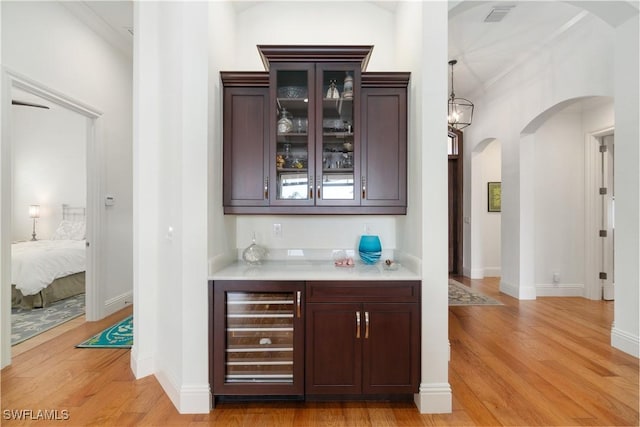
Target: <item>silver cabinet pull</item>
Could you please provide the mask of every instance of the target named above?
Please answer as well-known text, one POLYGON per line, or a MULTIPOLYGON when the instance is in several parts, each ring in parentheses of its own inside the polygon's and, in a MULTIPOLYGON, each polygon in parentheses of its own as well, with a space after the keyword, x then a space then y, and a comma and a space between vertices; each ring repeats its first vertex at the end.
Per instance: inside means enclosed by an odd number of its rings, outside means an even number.
POLYGON ((358 310, 356 313, 356 338, 359 339, 360 337, 360 328, 361 320, 360 313, 358 310))
POLYGON ((369 314, 368 312, 365 312, 365 339, 368 339, 369 337, 369 331, 370 327, 369 314))
POLYGON ((301 291, 297 291, 296 294, 296 313, 298 318, 302 317, 301 316, 301 291))
POLYGON ((264 198, 267 199, 269 198, 268 186, 269 182, 269 178, 267 175, 264 180, 264 198))
POLYGON ((362 199, 366 199, 366 177, 364 176, 361 177, 362 189, 362 199))
POLYGON ((317 185, 317 199, 321 199, 321 186, 319 185, 317 185))

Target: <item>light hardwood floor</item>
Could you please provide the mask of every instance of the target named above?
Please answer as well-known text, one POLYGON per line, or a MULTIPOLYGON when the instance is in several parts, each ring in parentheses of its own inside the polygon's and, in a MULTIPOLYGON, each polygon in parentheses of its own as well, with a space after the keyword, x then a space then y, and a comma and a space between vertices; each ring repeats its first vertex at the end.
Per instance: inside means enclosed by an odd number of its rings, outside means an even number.
POLYGON ((457 279, 503 302, 505 306, 471 306, 450 308, 449 325, 451 348, 449 379, 453 392, 453 410, 452 414, 420 415, 412 403, 367 402, 325 403, 311 402, 222 403, 206 415, 179 415, 153 376, 135 382, 129 367, 129 351, 120 349, 75 349, 74 345, 129 314, 132 309, 126 309, 100 322, 80 323, 51 340, 46 341, 15 356, 13 365, 2 370, 1 389, 3 417, 1 425, 27 425, 31 423, 4 419, 6 409, 68 410, 69 420, 52 422, 34 421, 30 425, 185 426, 429 426, 433 425, 532 426, 616 425, 639 426, 639 401, 638 360, 611 347, 609 343, 614 303, 576 298, 540 298, 534 301, 518 301, 499 293, 497 279, 473 280, 457 279))

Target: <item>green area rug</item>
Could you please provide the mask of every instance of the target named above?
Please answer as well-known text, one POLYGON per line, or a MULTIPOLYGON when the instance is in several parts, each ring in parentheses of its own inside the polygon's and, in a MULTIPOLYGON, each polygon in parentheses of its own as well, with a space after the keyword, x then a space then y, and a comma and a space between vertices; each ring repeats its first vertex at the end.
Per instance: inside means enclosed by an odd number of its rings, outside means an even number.
POLYGON ((496 300, 479 292, 475 291, 459 282, 451 279, 449 281, 449 306, 485 305, 504 305, 496 300))
POLYGON ((15 345, 77 317, 82 316, 85 312, 85 295, 81 294, 76 296, 52 303, 44 308, 27 309, 21 308, 12 308, 11 317, 11 346, 15 345))
POLYGON ((133 316, 131 315, 121 321, 97 334, 76 346, 78 348, 130 348, 133 344, 133 316))

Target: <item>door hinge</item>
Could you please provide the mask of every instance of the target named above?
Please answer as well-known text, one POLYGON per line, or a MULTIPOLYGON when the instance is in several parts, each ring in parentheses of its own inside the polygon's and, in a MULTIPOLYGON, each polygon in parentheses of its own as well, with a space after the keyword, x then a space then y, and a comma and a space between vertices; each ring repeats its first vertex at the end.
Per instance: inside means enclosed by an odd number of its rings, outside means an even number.
POLYGON ((606 195, 607 193, 607 187, 602 187, 600 188, 599 189, 599 194, 602 195, 606 195))
POLYGON ((607 230, 599 230, 599 237, 607 237, 607 230))
POLYGON ((599 279, 604 280, 608 279, 607 278, 607 273, 605 272, 599 272, 599 279))
POLYGON ((602 153, 604 153, 608 151, 607 147, 608 146, 603 144, 599 146, 599 151, 602 153))

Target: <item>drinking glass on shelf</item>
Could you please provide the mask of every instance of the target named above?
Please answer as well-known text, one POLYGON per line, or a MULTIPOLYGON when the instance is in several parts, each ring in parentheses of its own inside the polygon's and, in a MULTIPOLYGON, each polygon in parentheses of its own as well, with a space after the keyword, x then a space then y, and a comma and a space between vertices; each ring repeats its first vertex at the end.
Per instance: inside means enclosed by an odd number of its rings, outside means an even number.
POLYGON ((294 132, 297 133, 305 133, 306 131, 306 126, 305 119, 303 118, 295 118, 293 122, 294 128, 294 132))

